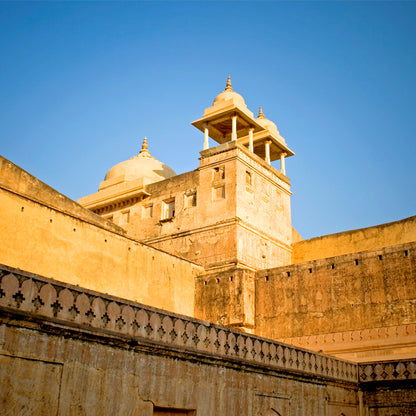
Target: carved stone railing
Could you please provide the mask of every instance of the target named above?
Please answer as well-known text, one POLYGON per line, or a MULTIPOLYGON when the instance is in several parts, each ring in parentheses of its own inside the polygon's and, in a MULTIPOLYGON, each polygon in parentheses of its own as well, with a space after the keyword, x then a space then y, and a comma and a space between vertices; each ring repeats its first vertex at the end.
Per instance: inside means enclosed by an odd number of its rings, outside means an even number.
POLYGON ((360 383, 377 382, 397 381, 416 380, 416 359, 411 360, 382 361, 370 363, 359 364, 359 379, 360 383))
POLYGON ((341 381, 357 383, 358 379, 357 365, 351 362, 327 356, 303 349, 255 336, 203 321, 172 313, 60 282, 0 265, 0 311, 15 313, 30 314, 32 318, 48 320, 57 323, 68 324, 93 331, 99 329, 115 336, 121 334, 139 342, 158 343, 159 347, 174 348, 191 353, 204 354, 227 360, 242 361, 244 365, 263 366, 276 370, 341 381))

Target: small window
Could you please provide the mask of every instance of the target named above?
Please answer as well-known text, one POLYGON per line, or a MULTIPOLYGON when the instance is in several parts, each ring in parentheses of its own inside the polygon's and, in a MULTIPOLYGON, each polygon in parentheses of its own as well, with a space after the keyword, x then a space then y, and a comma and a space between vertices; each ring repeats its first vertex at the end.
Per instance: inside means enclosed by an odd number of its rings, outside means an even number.
POLYGON ((153 204, 149 204, 144 206, 143 205, 143 210, 142 215, 143 219, 153 218, 153 204))
POLYGON ((193 207, 197 205, 197 197, 196 192, 191 192, 193 193, 189 193, 185 194, 185 208, 193 207))
POLYGON ((126 212, 122 212, 120 218, 120 225, 124 225, 129 223, 130 217, 130 212, 128 211, 124 211, 126 212))
POLYGON ((169 219, 174 217, 175 215, 175 199, 174 198, 167 200, 163 201, 162 206, 162 219, 169 219))
POLYGON ((218 166, 220 167, 215 167, 213 170, 213 180, 216 181, 225 179, 225 167, 223 166, 218 166))
POLYGON ((213 198, 214 200, 218 200, 225 199, 225 186, 219 186, 221 187, 217 187, 213 188, 213 198))
POLYGON ((252 186, 253 184, 253 177, 251 172, 247 171, 246 172, 246 185, 248 186, 252 186))

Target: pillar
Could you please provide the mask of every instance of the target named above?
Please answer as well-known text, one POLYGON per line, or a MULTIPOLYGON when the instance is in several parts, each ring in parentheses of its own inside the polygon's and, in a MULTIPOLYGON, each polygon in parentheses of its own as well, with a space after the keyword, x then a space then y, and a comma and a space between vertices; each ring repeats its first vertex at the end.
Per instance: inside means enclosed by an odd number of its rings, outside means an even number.
POLYGON ((281 153, 280 158, 281 167, 280 172, 285 175, 286 175, 285 163, 285 159, 286 153, 281 153))
POLYGON ((266 140, 265 143, 265 159, 266 163, 270 164, 271 163, 270 156, 270 146, 271 142, 270 140, 266 140))
POLYGON ((237 140, 237 117, 235 114, 232 118, 232 131, 231 140, 237 140))
POLYGON ((209 133, 208 124, 205 124, 204 127, 204 140, 203 149, 205 150, 209 148, 209 133))
POLYGON ((249 130, 249 149, 252 153, 254 151, 253 138, 253 130, 255 129, 251 128, 249 130))

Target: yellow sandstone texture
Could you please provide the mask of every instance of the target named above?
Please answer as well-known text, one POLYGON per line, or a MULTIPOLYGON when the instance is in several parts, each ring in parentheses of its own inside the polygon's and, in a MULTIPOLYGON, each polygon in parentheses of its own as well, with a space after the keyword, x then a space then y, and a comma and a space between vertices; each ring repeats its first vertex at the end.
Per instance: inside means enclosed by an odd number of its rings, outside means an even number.
POLYGON ((122 229, 92 213, 41 182, 4 158, 0 158, 0 202, 2 213, 0 217, 0 228, 3 239, 0 255, 0 263, 69 283, 184 314, 192 315, 194 308, 194 278, 203 271, 202 267, 179 258, 154 249, 126 236, 122 229))

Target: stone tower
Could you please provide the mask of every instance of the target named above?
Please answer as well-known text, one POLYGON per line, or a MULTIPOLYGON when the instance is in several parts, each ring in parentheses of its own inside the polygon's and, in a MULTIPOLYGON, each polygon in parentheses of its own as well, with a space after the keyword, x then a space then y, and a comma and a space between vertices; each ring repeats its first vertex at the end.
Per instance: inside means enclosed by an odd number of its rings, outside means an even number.
POLYGON ((214 100, 213 105, 205 109, 203 117, 191 123, 204 133, 203 149, 200 153, 200 164, 196 170, 177 175, 167 166, 151 156, 146 138, 139 154, 131 159, 120 163, 109 170, 97 193, 82 198, 79 202, 86 207, 122 226, 130 236, 154 247, 193 261, 205 267, 207 273, 196 281, 196 315, 209 320, 250 330, 254 322, 254 274, 256 270, 276 267, 290 264, 292 259, 292 233, 290 203, 290 183, 285 170, 285 158, 294 154, 287 146, 274 123, 265 117, 261 107, 257 119, 247 107, 242 96, 234 91, 229 77, 225 89, 214 100), (270 163, 280 159, 280 170, 275 169, 270 163), (209 138, 219 145, 209 148, 209 138))
POLYGON ((200 164, 197 170, 177 175, 167 166, 151 156, 146 138, 139 155, 118 164, 109 170, 97 193, 80 199, 81 204, 99 214, 112 220, 127 230, 128 234, 148 244, 204 265, 208 270, 219 271, 239 267, 255 270, 284 265, 291 262, 292 231, 290 209, 290 183, 285 173, 285 157, 293 155, 274 123, 265 118, 261 107, 257 119, 247 107, 242 96, 233 91, 229 77, 225 89, 214 100, 213 105, 205 110, 203 117, 191 123, 204 133, 204 149, 200 153, 200 164), (273 160, 280 160, 280 171, 271 166, 273 160), (209 149, 209 137, 219 144, 209 149))

